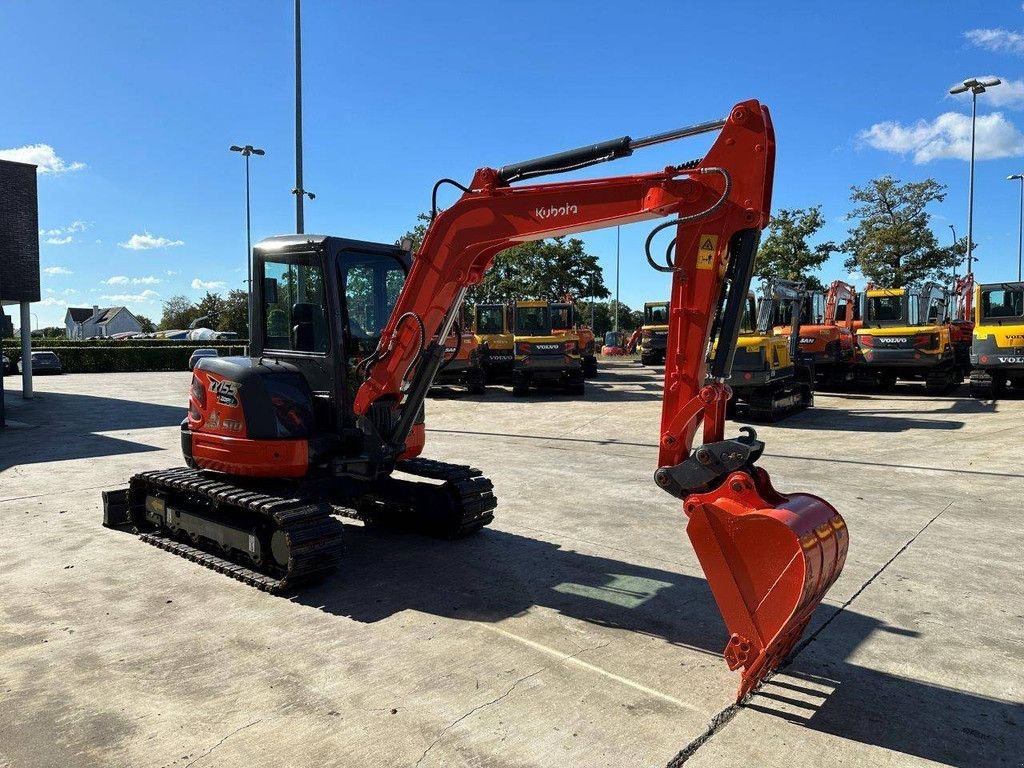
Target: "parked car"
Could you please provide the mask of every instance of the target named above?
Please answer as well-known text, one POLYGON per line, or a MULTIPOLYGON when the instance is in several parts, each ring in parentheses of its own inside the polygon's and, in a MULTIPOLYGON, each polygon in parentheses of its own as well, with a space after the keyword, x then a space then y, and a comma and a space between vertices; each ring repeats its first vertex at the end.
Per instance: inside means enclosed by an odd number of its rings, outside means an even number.
MULTIPOLYGON (((30 358, 30 368, 33 374, 63 374, 63 369, 60 358, 53 351, 32 351, 30 358)), ((25 360, 21 360, 21 370, 24 371, 25 360)))
POLYGON ((193 351, 190 357, 188 365, 189 370, 193 370, 200 359, 211 357, 218 357, 218 350, 210 348, 201 348, 193 351))

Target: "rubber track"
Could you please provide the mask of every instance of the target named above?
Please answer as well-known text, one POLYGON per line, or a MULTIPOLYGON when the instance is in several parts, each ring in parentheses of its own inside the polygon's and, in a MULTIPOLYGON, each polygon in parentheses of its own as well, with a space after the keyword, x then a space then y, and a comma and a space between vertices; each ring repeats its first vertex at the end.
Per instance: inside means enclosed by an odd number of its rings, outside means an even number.
MULTIPOLYGON (((262 573, 228 559, 176 540, 162 533, 139 531, 142 540, 268 592, 277 593, 318 578, 335 569, 342 552, 342 524, 330 516, 332 509, 327 503, 263 492, 252 487, 240 486, 209 477, 198 470, 180 468, 143 473, 133 476, 130 482, 130 499, 136 499, 132 506, 137 510, 140 497, 151 491, 197 496, 214 503, 216 511, 232 510, 245 516, 272 520, 285 535, 288 543, 289 560, 284 574, 278 577, 262 573)), ((142 520, 134 518, 137 525, 142 520)))
MULTIPOLYGON (((129 498, 139 538, 147 543, 173 553, 266 592, 278 594, 304 583, 314 581, 335 569, 342 553, 342 524, 331 513, 360 520, 367 519, 352 506, 336 506, 322 501, 263 491, 255 487, 236 485, 188 467, 137 474, 131 478, 129 498), (284 576, 275 577, 155 531, 138 530, 144 518, 139 509, 147 493, 154 490, 174 494, 194 495, 213 502, 217 510, 234 508, 243 514, 269 518, 286 534, 289 546, 289 562, 284 576)), ((491 481, 477 468, 420 458, 398 462, 396 470, 419 477, 443 481, 461 511, 461 519, 454 529, 425 532, 452 538, 466 536, 491 523, 497 502, 491 481)), ((377 508, 387 511, 387 501, 377 502, 377 508)))

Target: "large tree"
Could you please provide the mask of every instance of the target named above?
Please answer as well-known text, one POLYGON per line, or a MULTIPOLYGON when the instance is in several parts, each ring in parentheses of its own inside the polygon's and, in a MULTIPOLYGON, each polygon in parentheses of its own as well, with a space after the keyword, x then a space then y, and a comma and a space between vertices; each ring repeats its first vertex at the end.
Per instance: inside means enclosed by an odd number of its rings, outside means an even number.
POLYGON ((248 321, 248 307, 249 297, 248 292, 242 289, 231 289, 223 300, 223 307, 215 326, 218 331, 228 331, 237 333, 240 338, 249 338, 248 321))
POLYGON ((940 247, 930 227, 930 216, 927 205, 945 200, 945 186, 932 179, 903 183, 889 175, 873 180, 863 187, 852 186, 851 201, 858 205, 846 216, 857 223, 849 230, 849 237, 841 246, 842 251, 849 255, 844 264, 847 270, 858 271, 871 282, 881 287, 903 287, 917 285, 929 280, 948 283, 958 256, 957 247, 940 247))
POLYGON ((755 274, 762 279, 783 279, 803 281, 809 288, 822 288, 820 279, 811 273, 821 267, 833 252, 839 249, 832 240, 811 245, 809 241, 826 224, 819 205, 805 209, 782 209, 770 220, 766 238, 762 241, 755 263, 755 274))
POLYGON ((190 323, 201 315, 197 307, 186 295, 175 295, 167 299, 163 304, 163 313, 158 329, 163 330, 179 330, 188 329, 190 323))
MULTIPOLYGON (((481 283, 471 288, 467 295, 468 303, 511 301, 515 299, 558 299, 563 296, 607 298, 611 294, 604 283, 603 273, 596 257, 585 250, 583 241, 577 238, 559 238, 523 243, 499 253, 481 283)), ((415 226, 404 234, 400 240, 410 239, 414 252, 418 250, 429 226, 430 218, 428 214, 420 213, 415 226)))
POLYGON ((156 326, 152 320, 145 316, 138 314, 134 315, 139 322, 142 333, 151 333, 156 330, 156 326))

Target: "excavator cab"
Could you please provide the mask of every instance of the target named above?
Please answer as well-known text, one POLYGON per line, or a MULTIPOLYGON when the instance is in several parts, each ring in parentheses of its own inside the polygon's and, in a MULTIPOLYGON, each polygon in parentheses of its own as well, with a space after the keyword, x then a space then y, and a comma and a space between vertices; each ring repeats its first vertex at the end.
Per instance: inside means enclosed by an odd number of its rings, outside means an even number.
POLYGON ((515 343, 515 353, 512 379, 513 395, 517 397, 526 396, 531 387, 557 387, 572 395, 583 395, 585 391, 582 352, 578 336, 556 334, 552 327, 552 307, 549 302, 541 300, 519 300, 514 303, 513 308, 515 343))
POLYGON ((644 320, 637 346, 642 365, 657 365, 665 362, 668 334, 669 302, 646 302, 644 306, 644 320))
POLYGON ((1004 396, 1008 385, 1016 392, 1024 390, 1024 282, 1002 282, 974 286, 973 317, 973 339, 970 356, 973 367, 969 382, 971 395, 976 398, 997 399, 1004 396))
POLYGON ((511 328, 509 306, 505 304, 493 303, 480 303, 473 308, 473 330, 480 353, 481 362, 487 381, 506 380, 510 378, 513 364, 513 352, 514 336, 511 328))
POLYGON ((572 301, 551 302, 552 331, 554 335, 577 338, 579 346, 584 376, 588 378, 597 375, 596 342, 592 328, 588 326, 577 322, 574 305, 572 301))
POLYGON ((949 295, 937 284, 929 283, 920 288, 877 288, 870 286, 865 293, 864 325, 857 332, 856 339, 861 355, 858 365, 858 375, 862 379, 876 384, 885 390, 894 389, 897 380, 924 381, 926 393, 937 394, 949 392, 961 383, 969 365, 966 350, 958 350, 951 337, 949 295))
POLYGON ((753 293, 747 293, 744 328, 738 338, 731 374, 727 381, 733 391, 730 413, 735 414, 736 403, 742 401, 750 418, 765 421, 772 421, 813 404, 813 363, 802 355, 799 345, 801 309, 804 305, 806 294, 802 284, 774 279, 765 285, 762 298, 755 306, 753 293), (772 323, 783 318, 797 320, 781 332, 772 323))

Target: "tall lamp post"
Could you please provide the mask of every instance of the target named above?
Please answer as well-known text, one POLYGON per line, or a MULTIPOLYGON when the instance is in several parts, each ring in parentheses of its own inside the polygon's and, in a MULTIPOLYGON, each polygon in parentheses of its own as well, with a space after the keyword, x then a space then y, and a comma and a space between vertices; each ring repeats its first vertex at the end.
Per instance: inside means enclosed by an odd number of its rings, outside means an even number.
POLYGON ((1020 213, 1018 239, 1018 272, 1017 279, 1019 283, 1022 279, 1022 251, 1024 251, 1024 174, 1013 174, 1006 177, 1009 180, 1018 180, 1021 182, 1020 213))
POLYGON ((240 152, 245 159, 246 220, 247 254, 247 285, 250 298, 248 312, 248 335, 251 340, 252 333, 252 275, 251 230, 250 185, 250 170, 249 159, 251 155, 261 156, 265 155, 265 151, 247 144, 243 146, 233 145, 228 149, 233 152, 240 152))
POLYGON ((953 274, 953 278, 955 283, 957 271, 957 252, 956 254, 958 240, 954 226, 953 224, 948 225, 951 230, 953 239, 953 251, 954 255, 953 274))
POLYGON ((998 77, 983 81, 976 78, 971 78, 964 81, 959 85, 948 90, 952 96, 970 91, 972 95, 971 148, 970 161, 969 186, 968 219, 967 242, 966 248, 967 258, 967 274, 971 275, 973 271, 973 255, 973 206, 975 151, 976 121, 976 114, 977 96, 992 87, 999 85, 1001 81, 998 77))
POLYGON ((315 199, 315 194, 307 191, 303 188, 303 140, 302 117, 301 28, 301 0, 294 0, 294 37, 295 59, 295 142, 296 160, 295 164, 296 180, 292 193, 296 196, 296 234, 304 234, 304 201, 307 197, 311 200, 315 199))
POLYGON ((619 328, 619 287, 620 283, 619 279, 620 261, 620 227, 616 226, 616 268, 615 275, 616 283, 615 298, 614 321, 614 331, 618 334, 619 328))

